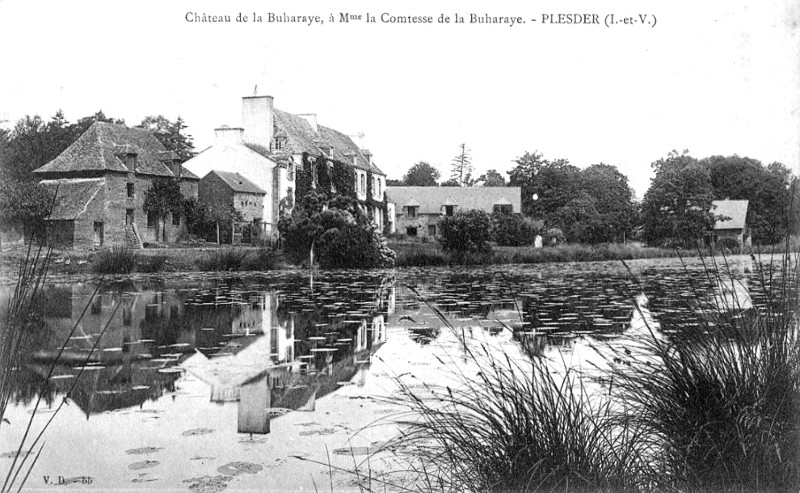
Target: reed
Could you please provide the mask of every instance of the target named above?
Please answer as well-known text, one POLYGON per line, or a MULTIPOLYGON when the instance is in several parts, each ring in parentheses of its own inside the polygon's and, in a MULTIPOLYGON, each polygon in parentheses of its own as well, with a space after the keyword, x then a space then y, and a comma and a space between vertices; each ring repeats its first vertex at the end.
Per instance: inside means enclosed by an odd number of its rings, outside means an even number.
POLYGON ((800 348, 798 336, 800 329, 800 272, 797 255, 787 251, 763 265, 754 256, 756 285, 751 287, 752 299, 735 288, 742 279, 730 271, 724 258, 710 258, 706 268, 707 275, 728 291, 726 296, 695 296, 690 303, 698 316, 698 324, 690 328, 669 326, 677 322, 663 317, 660 330, 648 326, 648 336, 630 342, 622 353, 618 351, 608 360, 615 384, 615 398, 630 405, 627 419, 648 430, 652 469, 649 482, 659 489, 686 491, 797 491, 800 486, 800 348), (668 338, 661 336, 663 332, 677 335, 668 338))
POLYGON ((131 247, 123 246, 112 246, 114 247, 102 250, 94 257, 92 264, 92 268, 94 272, 102 274, 128 274, 132 272, 136 264, 136 255, 131 247))

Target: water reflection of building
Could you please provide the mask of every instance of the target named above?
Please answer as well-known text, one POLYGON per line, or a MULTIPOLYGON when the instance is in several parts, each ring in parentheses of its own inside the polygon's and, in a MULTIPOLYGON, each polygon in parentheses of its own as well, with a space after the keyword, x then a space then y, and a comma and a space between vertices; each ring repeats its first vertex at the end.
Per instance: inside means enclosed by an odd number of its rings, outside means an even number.
POLYGON ((102 285, 95 296, 95 286, 85 282, 45 288, 40 312, 48 327, 27 351, 15 398, 28 402, 37 391, 45 391, 49 400, 69 391, 82 366, 88 363, 71 396, 88 415, 98 412, 134 406, 176 390, 181 375, 188 370, 210 385, 210 400, 217 402, 239 400, 244 409, 265 401, 259 381, 264 380, 269 390, 268 405, 292 409, 313 408, 315 399, 335 390, 340 382, 352 379, 370 360, 370 356, 386 339, 385 313, 393 311, 393 278, 376 283, 377 293, 365 282, 353 296, 341 296, 337 306, 320 303, 311 311, 302 286, 286 286, 282 291, 235 280, 206 281, 193 288, 166 289, 159 282, 151 285, 130 282, 102 285), (66 339, 70 339, 58 362, 53 380, 44 383, 48 370, 66 339))

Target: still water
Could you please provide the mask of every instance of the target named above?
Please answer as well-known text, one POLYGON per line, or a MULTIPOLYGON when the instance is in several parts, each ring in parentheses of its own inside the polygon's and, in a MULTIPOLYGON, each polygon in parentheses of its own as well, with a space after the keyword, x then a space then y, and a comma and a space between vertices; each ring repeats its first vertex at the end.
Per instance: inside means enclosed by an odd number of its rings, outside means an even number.
POLYGON ((4 474, 38 400, 33 429, 40 429, 61 406, 45 436, 46 445, 27 483, 28 489, 50 491, 56 486, 75 491, 189 491, 254 490, 263 491, 357 489, 355 476, 336 468, 352 469, 354 461, 373 469, 399 467, 388 454, 371 454, 399 432, 394 420, 402 408, 390 400, 397 395, 396 378, 410 377, 421 385, 445 382, 464 348, 440 317, 445 316, 462 335, 517 358, 557 355, 570 364, 584 364, 593 347, 643 330, 645 321, 669 320, 670 331, 693 330, 697 322, 690 300, 708 300, 742 309, 762 301, 748 258, 729 259, 737 281, 723 284, 708 277, 699 262, 667 260, 519 266, 467 269, 416 269, 365 272, 275 273, 232 276, 202 274, 49 284, 39 309, 47 328, 28 340, 7 414, 8 422, 0 426, 0 473, 4 474))

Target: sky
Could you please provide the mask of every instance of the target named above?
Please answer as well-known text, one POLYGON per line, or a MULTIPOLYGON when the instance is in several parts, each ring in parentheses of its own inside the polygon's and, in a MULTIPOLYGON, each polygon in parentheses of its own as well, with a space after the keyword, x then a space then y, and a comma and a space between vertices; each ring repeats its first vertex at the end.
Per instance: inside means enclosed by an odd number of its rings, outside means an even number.
POLYGON ((522 153, 540 151, 548 159, 564 158, 581 168, 600 162, 615 165, 627 176, 639 199, 643 196, 652 177, 650 164, 674 149, 688 149, 694 157, 739 154, 768 162, 779 161, 800 173, 800 2, 796 1, 683 1, 618 1, 526 2, 461 0, 457 2, 348 0, 272 1, 191 1, 187 0, 119 2, 84 0, 0 0, 0 45, 4 47, 0 85, 0 119, 10 125, 27 114, 49 118, 61 108, 71 122, 100 110, 134 125, 150 114, 184 119, 199 151, 213 144, 215 126, 240 124, 242 95, 272 94, 276 108, 293 113, 316 113, 319 123, 349 134, 364 133, 375 163, 391 178, 399 178, 420 159, 438 167, 445 179, 461 142, 470 148, 477 176, 489 169, 507 172, 522 153), (550 24, 542 19, 559 14, 597 14, 600 24, 550 24), (267 13, 322 16, 323 24, 268 23, 267 13), (469 24, 469 13, 496 17, 521 16, 526 24, 469 24), (433 16, 433 24, 381 23, 383 13, 393 16, 433 16), (231 23, 186 22, 190 14, 231 15, 231 23), (370 13, 377 21, 338 22, 340 13, 363 14, 370 13), (621 20, 642 14, 648 22, 626 25, 621 20), (251 18, 248 23, 234 22, 239 12, 251 18), (620 24, 603 26, 609 13, 620 24), (454 24, 455 13, 465 16, 465 24, 454 24), (450 23, 437 23, 440 13, 450 17, 450 23), (253 12, 262 16, 263 23, 252 22, 253 12))

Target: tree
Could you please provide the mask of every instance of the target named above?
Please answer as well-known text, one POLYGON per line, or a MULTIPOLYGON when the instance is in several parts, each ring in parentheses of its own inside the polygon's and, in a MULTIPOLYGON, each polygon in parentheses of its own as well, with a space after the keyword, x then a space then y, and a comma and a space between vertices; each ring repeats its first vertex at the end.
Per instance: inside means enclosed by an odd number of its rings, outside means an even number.
POLYGON ((24 233, 39 237, 44 231, 44 220, 49 214, 54 202, 52 195, 44 188, 36 183, 5 180, 0 180, 0 229, 7 229, 12 228, 24 233))
POLYGON ((184 208, 184 200, 177 180, 170 178, 157 178, 145 192, 144 198, 143 209, 146 213, 156 214, 159 219, 162 223, 162 234, 161 241, 166 241, 166 220, 169 213, 180 214, 184 208))
POLYGON ((590 242, 594 243, 618 240, 622 240, 631 234, 638 219, 637 208, 633 200, 634 194, 628 183, 627 177, 614 166, 600 163, 588 167, 580 172, 579 179, 579 189, 592 198, 597 215, 590 242))
POLYGON ((689 247, 694 246, 714 224, 714 218, 710 210, 713 197, 713 190, 709 170, 692 157, 685 151, 680 154, 676 151, 671 151, 666 159, 661 159, 651 164, 656 173, 643 200, 642 209, 644 232, 644 239, 650 244, 662 244, 689 247))
POLYGON ((490 169, 484 174, 483 174, 478 178, 477 183, 479 183, 484 187, 502 187, 506 186, 506 181, 504 177, 498 172, 494 169, 490 169))
POLYGON ((150 131, 168 151, 174 151, 181 163, 189 159, 195 155, 192 135, 185 134, 186 125, 180 116, 173 122, 161 115, 155 116, 147 116, 135 127, 150 131))
POLYGON ((440 177, 440 172, 434 167, 424 161, 420 161, 413 165, 404 176, 402 181, 404 186, 436 186, 440 177))
POLYGON ((404 180, 400 179, 401 180, 396 179, 387 179, 386 182, 386 186, 405 186, 404 180))
POLYGON ((559 159, 552 161, 544 159, 542 154, 537 151, 532 154, 528 152, 515 160, 518 165, 509 172, 509 185, 521 187, 523 213, 529 216, 543 218, 567 204, 576 194, 579 187, 578 179, 580 170, 564 159, 559 159))
POLYGON ((461 185, 456 179, 452 179, 452 178, 440 184, 441 187, 460 187, 461 185))
POLYGON ((458 184, 458 186, 471 186, 471 175, 473 170, 472 159, 470 153, 470 149, 466 148, 466 144, 460 144, 458 152, 451 162, 451 180, 455 180, 458 184))
POLYGON ((788 188, 791 178, 791 172, 779 163, 773 163, 768 167, 764 167, 761 162, 755 159, 734 155, 729 157, 719 156, 711 156, 699 162, 709 170, 714 199, 749 200, 748 208, 747 223, 751 230, 752 239, 758 243, 775 244, 787 233, 787 214, 789 206, 789 193, 788 188))

